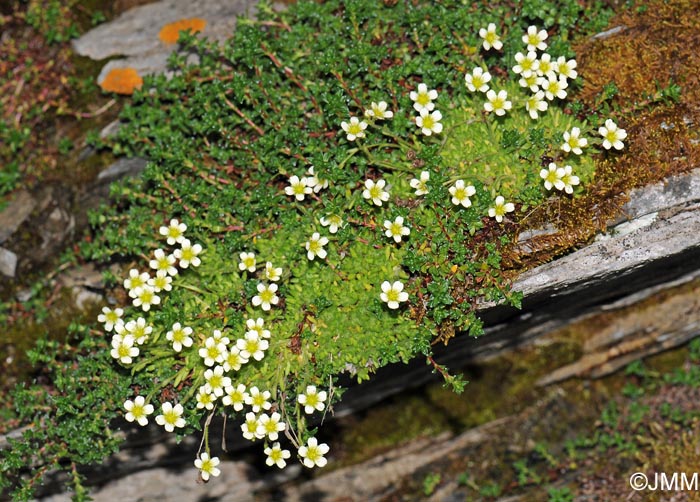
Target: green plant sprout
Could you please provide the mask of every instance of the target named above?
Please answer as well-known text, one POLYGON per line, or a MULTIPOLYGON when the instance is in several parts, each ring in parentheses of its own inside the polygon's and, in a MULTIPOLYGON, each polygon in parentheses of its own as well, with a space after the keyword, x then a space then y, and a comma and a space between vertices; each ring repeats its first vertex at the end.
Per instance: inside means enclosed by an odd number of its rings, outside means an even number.
MULTIPOLYGON (((423 354, 457 388, 459 383, 432 359, 430 344, 435 339, 446 341, 458 330, 479 333, 474 307, 480 297, 504 302, 510 296, 491 270, 499 268, 498 247, 491 243, 478 245, 474 234, 492 219, 498 225, 517 217, 517 210, 542 201, 553 189, 568 197, 593 177, 592 145, 622 150, 626 132, 609 119, 596 131, 558 106, 576 76, 576 60, 546 54, 548 32, 530 26, 522 37, 523 48, 514 55, 513 79, 492 77, 483 62, 466 72, 463 89, 441 93, 421 81, 405 96, 388 94, 340 120, 339 135, 328 134, 326 142, 337 142, 340 159, 316 158, 302 147, 288 166, 257 166, 277 173, 264 184, 253 176, 248 184, 221 183, 223 197, 270 210, 267 214, 249 215, 250 222, 214 229, 212 222, 192 217, 194 211, 182 205, 194 228, 174 217, 157 232, 170 248, 158 247, 151 254, 148 273, 132 268, 123 284, 133 305, 125 309, 105 307, 99 319, 111 337, 111 356, 131 372, 139 392, 124 402, 125 419, 146 426, 151 415, 167 432, 190 433, 204 422, 202 443, 194 461, 204 482, 220 473, 209 440, 209 424, 218 413, 240 420, 243 439, 262 442, 268 465, 282 468, 293 454, 282 446, 282 434, 305 467, 324 467, 330 446, 317 440, 315 427, 343 394, 336 384, 338 374, 349 371, 363 381, 379 366, 423 354), (440 238, 421 238, 437 230, 440 238), (472 261, 471 254, 481 255, 483 260, 472 261), (233 231, 240 237, 226 241, 233 231)), ((479 31, 485 52, 504 47, 493 23, 479 31)), ((238 105, 222 98, 246 122, 250 121, 238 105)), ((184 161, 183 169, 203 169, 194 161, 184 161)), ((164 176, 161 183, 178 199, 164 176)))

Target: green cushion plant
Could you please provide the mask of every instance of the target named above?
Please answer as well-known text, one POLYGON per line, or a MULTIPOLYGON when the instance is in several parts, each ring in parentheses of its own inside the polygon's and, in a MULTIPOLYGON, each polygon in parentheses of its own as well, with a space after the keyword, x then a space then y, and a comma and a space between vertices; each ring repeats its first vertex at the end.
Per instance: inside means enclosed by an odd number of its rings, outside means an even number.
POLYGON ((123 128, 107 144, 116 154, 145 156, 150 162, 141 178, 113 186, 118 203, 91 216, 96 238, 82 250, 92 260, 138 257, 126 270, 119 305, 104 309, 99 337, 129 384, 112 397, 128 420, 146 424, 150 419, 181 435, 203 429, 205 439, 196 464, 205 480, 217 474, 217 458, 208 440, 208 426, 220 413, 240 420, 244 438, 261 441, 270 465, 284 466, 289 447, 307 467, 324 466, 328 446, 316 440, 316 425, 342 396, 337 376, 348 372, 361 382, 382 366, 423 356, 459 392, 465 383, 432 360, 432 344, 446 342, 459 331, 477 336, 483 331, 476 312, 480 301, 519 303, 521 295, 511 291, 501 269, 502 253, 530 208, 550 197, 574 197, 594 175, 593 148, 601 144, 598 127, 565 110, 562 98, 577 86, 568 38, 603 27, 606 17, 600 5, 590 18, 580 16, 581 7, 575 1, 523 2, 519 11, 506 16, 506 3, 478 6, 455 3, 394 4, 363 0, 354 2, 299 2, 280 14, 261 4, 257 21, 241 19, 233 37, 223 45, 182 34, 180 51, 171 58, 174 75, 150 77, 122 113, 123 128), (535 69, 511 69, 531 52, 552 66, 538 77, 535 69))

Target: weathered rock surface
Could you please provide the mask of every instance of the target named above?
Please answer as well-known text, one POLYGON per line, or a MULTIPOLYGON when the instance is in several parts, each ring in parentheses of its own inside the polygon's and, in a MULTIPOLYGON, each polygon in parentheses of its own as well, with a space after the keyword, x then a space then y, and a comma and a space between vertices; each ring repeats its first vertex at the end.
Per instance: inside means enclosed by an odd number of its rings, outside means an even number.
POLYGON ((207 24, 202 33, 211 39, 222 40, 230 37, 235 27, 238 16, 254 16, 256 1, 246 0, 199 0, 195 2, 188 0, 163 0, 128 10, 115 20, 96 27, 73 42, 73 47, 78 54, 99 60, 114 56, 126 56, 125 58, 110 61, 101 71, 97 82, 101 82, 110 70, 117 67, 131 67, 137 70, 140 75, 161 73, 165 71, 167 58, 176 46, 163 43, 158 36, 163 26, 181 19, 197 17, 206 20, 207 24))
POLYGON ((0 247, 0 274, 12 278, 15 276, 18 259, 17 255, 11 251, 7 249, 0 247))
POLYGON ((36 206, 37 202, 27 190, 20 190, 15 193, 13 198, 7 206, 0 213, 0 244, 6 241, 31 214, 36 206))

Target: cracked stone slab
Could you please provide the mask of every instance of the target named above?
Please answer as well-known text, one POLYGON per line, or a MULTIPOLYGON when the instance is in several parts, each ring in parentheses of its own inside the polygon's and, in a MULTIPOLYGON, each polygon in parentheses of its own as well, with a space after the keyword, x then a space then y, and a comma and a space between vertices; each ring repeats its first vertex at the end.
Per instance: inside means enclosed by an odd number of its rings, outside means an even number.
POLYGON ((107 73, 114 67, 132 67, 142 75, 166 72, 167 57, 178 46, 166 44, 159 39, 159 32, 165 25, 186 18, 203 18, 207 23, 201 34, 211 39, 222 41, 230 37, 234 30, 239 16, 251 17, 255 15, 256 0, 199 0, 195 2, 188 0, 163 0, 157 2, 133 8, 125 12, 113 21, 100 25, 73 41, 73 48, 80 55, 99 60, 115 56, 127 56, 123 59, 112 60, 103 69, 98 78, 98 82, 102 81, 107 73))

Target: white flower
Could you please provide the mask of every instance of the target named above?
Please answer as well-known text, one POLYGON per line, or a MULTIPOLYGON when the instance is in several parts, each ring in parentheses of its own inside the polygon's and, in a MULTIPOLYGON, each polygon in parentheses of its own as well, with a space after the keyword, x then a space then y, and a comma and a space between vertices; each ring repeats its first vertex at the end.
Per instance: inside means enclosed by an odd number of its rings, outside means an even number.
POLYGON ((279 302, 279 297, 275 294, 278 289, 277 284, 271 284, 267 285, 261 282, 257 286, 258 295, 254 296, 252 299, 253 306, 261 306, 264 311, 268 311, 271 309, 271 305, 277 305, 279 302))
POLYGON ((274 441, 278 439, 278 433, 283 431, 287 428, 285 422, 280 422, 281 416, 279 413, 275 412, 268 416, 265 412, 259 417, 258 421, 264 434, 271 440, 274 441))
POLYGON ((539 91, 539 78, 536 73, 533 73, 529 76, 520 78, 518 82, 520 86, 524 88, 528 88, 531 92, 535 93, 539 91))
POLYGON ((154 289, 150 285, 146 285, 141 287, 134 290, 136 295, 132 302, 135 307, 141 307, 144 312, 149 311, 152 305, 156 305, 160 304, 160 297, 156 294, 154 289))
POLYGON ((430 112, 426 109, 420 109, 420 114, 416 119, 416 124, 424 135, 429 136, 433 134, 433 133, 438 134, 443 131, 443 125, 439 122, 442 118, 441 112, 437 110, 430 112))
POLYGON ((492 47, 497 50, 501 49, 503 45, 497 33, 496 35, 496 25, 493 23, 489 23, 486 29, 482 28, 479 31, 479 36, 484 39, 483 46, 484 50, 488 50, 492 47))
POLYGON ((258 361, 262 360, 264 356, 264 351, 269 348, 269 342, 266 340, 260 339, 257 331, 249 331, 245 333, 244 338, 236 340, 236 346, 240 351, 241 357, 248 359, 252 358, 258 361))
POLYGON ((304 200, 305 196, 313 192, 313 188, 308 186, 308 178, 304 177, 300 178, 295 175, 289 178, 289 186, 285 188, 285 193, 290 196, 294 196, 298 202, 299 201, 304 200))
POLYGON ((452 197, 452 203, 455 205, 461 205, 466 208, 470 207, 472 203, 469 197, 470 197, 476 194, 475 186, 471 185, 465 186, 465 182, 462 180, 457 180, 453 186, 449 188, 449 192, 452 197))
POLYGON ((220 461, 218 457, 209 457, 208 453, 202 452, 199 458, 194 461, 194 465, 201 471, 200 474, 202 480, 207 481, 210 479, 210 476, 216 477, 220 475, 220 470, 216 467, 219 465, 220 461))
POLYGON ((155 418, 156 423, 163 426, 167 432, 173 432, 175 427, 179 428, 183 428, 186 424, 185 420, 182 417, 184 410, 181 404, 177 403, 174 407, 170 402, 164 402, 161 407, 162 413, 155 418))
POLYGON ((119 308, 111 309, 107 307, 102 307, 102 314, 98 315, 97 321, 105 324, 104 328, 108 332, 112 331, 117 324, 123 323, 121 317, 124 313, 123 309, 119 308))
POLYGON ((386 184, 384 179, 380 179, 375 183, 372 179, 367 179, 364 184, 365 185, 365 189, 362 194, 363 198, 370 200, 377 206, 381 206, 383 202, 389 201, 389 193, 383 190, 386 184))
POLYGON ((604 138, 603 147, 606 149, 614 148, 618 150, 623 149, 624 145, 623 141, 627 136, 626 130, 618 128, 615 122, 610 119, 607 119, 604 126, 599 128, 599 134, 604 138))
POLYGON ((537 53, 530 51, 525 55, 520 52, 516 53, 515 58, 517 64, 512 69, 514 73, 519 74, 524 78, 528 78, 538 70, 539 66, 539 62, 537 58, 537 53))
POLYGON ((172 291, 172 276, 168 275, 166 271, 159 270, 156 274, 156 276, 149 279, 148 280, 147 284, 154 289, 155 292, 166 291, 172 291))
POLYGON ((250 273, 255 272, 256 266, 256 260, 254 252, 242 252, 239 254, 240 260, 238 267, 240 271, 248 270, 250 273))
POLYGON ((236 371, 240 370, 241 366, 249 361, 248 358, 242 357, 241 353, 238 347, 234 346, 229 349, 225 355, 223 366, 225 371, 236 371))
POLYGON ((324 391, 317 391, 316 386, 308 385, 304 393, 298 395, 297 400, 304 408, 305 413, 310 414, 314 413, 316 411, 323 411, 325 408, 325 402, 327 398, 327 393, 324 391))
POLYGON ((224 388, 231 385, 231 379, 224 375, 224 368, 221 366, 217 366, 213 369, 207 369, 204 373, 204 375, 206 382, 205 386, 209 392, 218 397, 224 396, 224 388))
POLYGON ((410 234, 410 229, 403 225, 404 221, 404 217, 399 216, 395 218, 394 222, 387 220, 384 221, 384 226, 386 230, 385 235, 390 238, 393 238, 396 243, 401 242, 403 236, 406 236, 410 234))
POLYGON ((514 211, 515 208, 513 203, 505 203, 504 197, 500 196, 496 196, 494 207, 488 209, 488 213, 489 217, 495 218, 498 223, 500 223, 503 221, 503 217, 506 213, 514 211))
POLYGON ((307 172, 308 176, 306 178, 306 182, 308 187, 312 188, 314 193, 318 193, 322 189, 326 189, 329 185, 328 180, 320 180, 314 171, 314 166, 311 166, 307 172))
POLYGON ((580 181, 578 177, 572 174, 572 168, 569 164, 563 167, 565 173, 562 175, 561 180, 564 185, 564 189, 567 194, 573 194, 573 186, 579 185, 580 181))
POLYGON ((368 124, 364 121, 360 121, 357 117, 351 115, 349 123, 344 121, 340 125, 347 135, 348 141, 353 141, 358 138, 363 138, 365 135, 365 130, 368 124))
POLYGON ((335 234, 343 224, 343 219, 339 216, 334 214, 330 214, 325 217, 321 217, 319 221, 323 227, 328 226, 330 234, 335 234))
POLYGON ((547 53, 543 53, 540 57, 538 63, 538 67, 536 71, 537 75, 542 76, 549 79, 555 79, 557 71, 557 63, 551 61, 551 55, 547 53))
POLYGON ((537 91, 528 98, 526 102, 526 109, 532 119, 538 119, 538 112, 542 112, 546 111, 548 107, 548 103, 544 99, 545 96, 543 91, 537 91))
POLYGON ((149 261, 149 266, 157 272, 160 271, 165 271, 169 275, 173 276, 177 275, 178 271, 174 265, 176 261, 175 257, 171 254, 167 255, 165 253, 162 249, 157 249, 154 253, 154 259, 149 261))
POLYGON ((171 219, 168 226, 164 226, 160 227, 159 231, 160 235, 167 237, 167 242, 169 245, 173 245, 177 243, 181 243, 184 238, 184 233, 187 228, 187 224, 181 223, 176 219, 171 219))
POLYGON ((235 387, 232 385, 225 388, 226 393, 223 398, 222 401, 225 406, 233 406, 235 411, 241 411, 245 402, 249 398, 249 394, 246 391, 246 386, 243 384, 239 384, 235 387))
POLYGON ((388 119, 393 117, 393 112, 387 109, 388 104, 384 101, 380 101, 379 103, 372 102, 370 108, 365 110, 365 116, 374 118, 378 120, 388 119))
POLYGON ((245 417, 245 422, 241 426, 244 438, 252 441, 263 438, 264 434, 261 429, 260 424, 254 412, 248 412, 245 417))
POLYGON ((568 86, 568 84, 565 77, 546 78, 542 77, 539 81, 539 84, 545 93, 546 98, 551 101, 556 97, 563 99, 567 96, 567 92, 565 90, 568 86))
POLYGON ((382 292, 380 295, 380 299, 387 304, 390 309, 398 309, 401 302, 405 302, 408 300, 409 296, 407 292, 403 291, 404 286, 402 282, 396 281, 392 284, 388 281, 384 281, 381 285, 382 292))
POLYGON ((179 260, 179 265, 183 268, 188 268, 189 265, 196 267, 200 265, 202 261, 197 257, 202 251, 202 246, 199 244, 192 245, 188 238, 181 241, 181 249, 176 249, 174 252, 175 257, 179 260))
POLYGON ((316 437, 310 437, 306 446, 302 446, 298 449, 298 453, 303 459, 304 465, 309 468, 313 468, 314 466, 323 467, 328 463, 324 455, 328 453, 329 449, 328 445, 324 443, 318 444, 316 437))
POLYGON ((544 41, 548 38, 548 34, 545 30, 541 30, 538 32, 536 26, 529 26, 526 34, 522 38, 523 43, 527 44, 528 51, 542 50, 546 49, 547 45, 544 41))
POLYGON ((480 92, 487 92, 489 88, 488 82, 490 82, 491 76, 489 72, 485 72, 481 67, 475 67, 472 71, 472 73, 465 74, 465 84, 470 91, 473 92, 479 91, 480 92))
POLYGON ((132 320, 126 323, 124 327, 126 331, 129 335, 133 336, 136 344, 140 345, 144 343, 148 338, 148 336, 152 333, 153 329, 151 326, 147 325, 145 320, 143 317, 139 317, 136 321, 132 320))
POLYGON ((291 454, 288 450, 282 450, 279 442, 275 442, 271 447, 264 448, 264 452, 267 456, 266 463, 268 466, 277 465, 280 469, 286 467, 286 459, 290 458, 291 454))
POLYGON ((133 346, 135 341, 132 335, 123 336, 118 334, 112 337, 111 343, 112 349, 110 354, 114 359, 118 359, 123 364, 131 364, 134 357, 138 356, 139 352, 138 348, 133 346))
POLYGON ((547 190, 551 190, 554 186, 557 190, 561 190, 565 188, 565 184, 563 183, 562 178, 565 173, 564 169, 558 168, 554 162, 549 164, 548 169, 542 169, 540 172, 540 176, 544 181, 544 185, 547 190))
POLYGON ((323 247, 329 242, 327 237, 321 237, 319 233, 315 231, 311 237, 305 244, 305 248, 307 251, 307 258, 310 260, 314 260, 317 256, 321 259, 325 259, 327 252, 323 247))
POLYGON ((564 142, 561 146, 561 150, 568 152, 572 152, 577 155, 581 155, 583 147, 587 146, 587 138, 580 138, 580 130, 578 127, 574 127, 569 131, 564 132, 563 136, 564 142))
POLYGON ((410 181, 410 187, 415 189, 415 195, 420 196, 427 194, 429 191, 427 184, 428 180, 429 182, 430 174, 428 171, 422 171, 419 178, 415 178, 410 181))
POLYGON ((577 60, 573 59, 567 61, 564 56, 560 56, 556 62, 557 70, 560 75, 568 79, 575 79, 578 74, 575 69, 577 66, 577 60))
POLYGON ((426 83, 419 83, 417 91, 411 91, 409 95, 411 100, 414 102, 413 106, 415 110, 419 112, 422 110, 432 111, 436 105, 432 101, 438 98, 438 94, 436 90, 428 90, 426 83))
POLYGON ((133 401, 131 400, 124 401, 124 407, 126 410, 125 419, 129 422, 137 421, 138 425, 144 426, 148 424, 148 420, 147 416, 154 412, 154 407, 150 404, 146 404, 144 396, 136 396, 133 401))
POLYGON ((197 409, 202 409, 213 410, 214 404, 216 397, 209 389, 205 384, 198 389, 196 396, 197 405, 196 406, 197 409))
POLYGON ((147 272, 139 273, 138 269, 131 269, 129 272, 129 277, 125 279, 123 284, 125 289, 129 290, 129 294, 132 298, 136 296, 138 289, 148 284, 150 276, 147 272))
POLYGON ((258 333, 259 338, 270 338, 270 331, 264 329, 264 321, 261 317, 254 320, 252 319, 246 319, 246 326, 248 331, 254 331, 258 333))
POLYGON ((249 393, 244 402, 251 407, 253 412, 256 413, 260 412, 262 409, 269 410, 271 406, 269 399, 271 395, 269 391, 265 391, 261 392, 256 386, 249 388, 249 393))
POLYGON ((216 363, 222 364, 224 362, 226 354, 226 345, 220 342, 211 337, 206 338, 204 347, 201 347, 198 352, 199 356, 203 358, 205 366, 212 366, 216 363))
POLYGON ((176 352, 180 352, 183 347, 192 347, 193 341, 190 336, 193 332, 192 328, 188 327, 182 327, 179 322, 172 325, 172 329, 166 333, 166 339, 172 342, 173 348, 176 352))
POLYGON ((283 270, 281 267, 275 268, 272 263, 268 261, 265 266, 265 277, 267 280, 275 282, 280 280, 283 270))
POLYGON ((499 91, 497 95, 492 89, 487 92, 487 97, 488 101, 484 104, 484 109, 489 112, 494 112, 496 115, 501 116, 505 115, 506 111, 512 109, 512 102, 507 99, 507 91, 503 90, 499 91))

